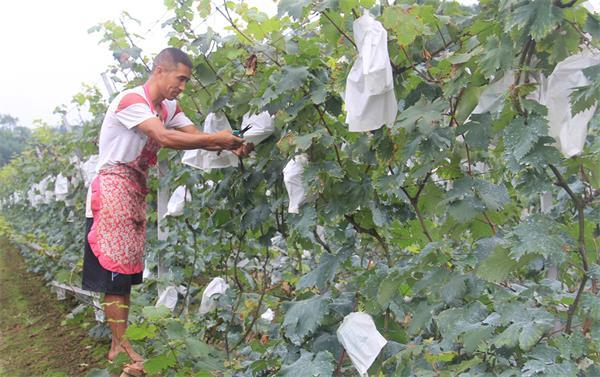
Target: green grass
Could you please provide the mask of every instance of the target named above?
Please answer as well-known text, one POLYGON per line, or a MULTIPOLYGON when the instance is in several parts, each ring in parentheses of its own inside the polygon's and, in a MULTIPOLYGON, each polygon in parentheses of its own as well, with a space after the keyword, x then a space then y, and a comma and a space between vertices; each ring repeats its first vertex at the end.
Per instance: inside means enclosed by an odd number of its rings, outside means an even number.
POLYGON ((25 263, 17 251, 4 240, 0 238, 0 377, 52 377, 85 376, 92 368, 104 368, 106 355, 108 351, 108 344, 98 342, 89 337, 86 329, 94 322, 93 313, 86 312, 76 320, 64 320, 74 302, 63 303, 56 300, 56 296, 47 288, 41 278, 26 271, 25 263))

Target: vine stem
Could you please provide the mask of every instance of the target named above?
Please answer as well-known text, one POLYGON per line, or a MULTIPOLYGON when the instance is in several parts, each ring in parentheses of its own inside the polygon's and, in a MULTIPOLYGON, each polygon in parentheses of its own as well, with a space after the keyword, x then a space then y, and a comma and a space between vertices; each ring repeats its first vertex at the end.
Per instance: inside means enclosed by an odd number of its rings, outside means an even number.
MULTIPOLYGON (((216 7, 216 9, 236 31, 237 32, 243 37, 251 43, 255 44, 255 42, 252 38, 248 37, 245 33, 240 30, 231 17, 229 13, 228 7, 226 1, 224 1, 224 6, 227 13, 226 15, 219 7, 216 7)), ((263 50, 262 53, 266 56, 275 64, 279 67, 281 67, 281 64, 275 59, 265 52, 263 50)))
POLYGON ((567 182, 557 168, 553 164, 548 165, 557 179, 556 185, 564 189, 571 198, 577 210, 578 216, 578 251, 582 261, 582 266, 584 271, 575 299, 570 307, 569 306, 567 321, 565 328, 565 333, 570 334, 572 329, 572 322, 586 284, 588 279, 589 265, 585 245, 585 223, 584 212, 585 204, 583 200, 571 190, 567 182))
POLYGON ((357 48, 357 46, 353 39, 347 35, 347 33, 342 30, 329 16, 325 11, 321 12, 321 13, 347 40, 356 48, 357 48))
POLYGON ((334 376, 339 377, 341 376, 341 368, 344 362, 345 356, 346 356, 346 352, 344 348, 342 348, 342 351, 339 358, 337 362, 336 368, 334 372, 334 376))
POLYGON ((381 235, 374 229, 368 229, 363 227, 359 224, 356 221, 353 214, 349 215, 345 215, 345 217, 350 223, 358 233, 367 234, 371 236, 377 240, 384 250, 386 260, 389 267, 392 267, 393 265, 390 253, 389 252, 389 248, 387 244, 381 235))
MULTIPOLYGON (((321 109, 317 104, 313 104, 319 115, 322 122, 328 133, 332 138, 334 137, 333 133, 326 122, 323 111, 321 109)), ((337 144, 333 143, 334 148, 336 156, 336 159, 340 167, 343 171, 343 165, 340 157, 339 150, 337 144)))
MULTIPOLYGON (((133 47, 137 47, 126 28, 124 23, 122 19, 120 19, 121 26, 123 27, 123 30, 127 38, 133 47)), ((146 63, 140 56, 140 60, 142 63, 146 68, 148 72, 151 72, 151 70, 149 66, 146 63)))
POLYGON ((425 223, 421 212, 418 207, 418 203, 420 195, 425 185, 431 174, 431 172, 428 172, 423 180, 419 185, 417 193, 413 197, 409 194, 405 187, 401 187, 401 191, 402 190, 409 200, 416 214, 423 232, 430 242, 434 241, 425 223))
POLYGON ((186 217, 185 222, 188 228, 192 233, 194 245, 194 256, 192 265, 192 269, 188 280, 186 292, 184 299, 184 306, 183 304, 180 311, 177 316, 180 316, 186 308, 186 303, 188 299, 190 293, 192 280, 194 275, 197 261, 199 255, 199 251, 197 243, 197 234, 199 231, 193 228, 188 219, 186 217))
MULTIPOLYGON (((270 259, 270 254, 268 246, 265 246, 266 256, 265 260, 263 264, 263 286, 255 312, 251 323, 244 334, 239 340, 231 349, 232 352, 243 343, 250 333, 252 329, 258 318, 261 307, 267 290, 268 284, 268 280, 267 265, 270 259)), ((261 226, 261 235, 264 236, 264 233, 261 226)))

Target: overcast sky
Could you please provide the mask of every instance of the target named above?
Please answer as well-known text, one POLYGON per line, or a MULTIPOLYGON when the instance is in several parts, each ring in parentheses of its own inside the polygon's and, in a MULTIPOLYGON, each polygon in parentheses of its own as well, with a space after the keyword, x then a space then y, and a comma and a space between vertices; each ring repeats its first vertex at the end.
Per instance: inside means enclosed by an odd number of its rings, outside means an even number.
MULTIPOLYGON (((100 76, 114 60, 107 46, 99 44, 100 34, 87 34, 89 28, 103 21, 118 19, 123 10, 141 21, 141 26, 135 31, 146 37, 139 44, 147 55, 154 55, 167 44, 160 24, 169 18, 162 0, 35 0, 31 1, 2 1, 0 8, 0 30, 2 53, 0 60, 0 114, 10 114, 19 118, 22 125, 29 126, 36 119, 41 119, 53 125, 61 123, 60 117, 52 114, 55 107, 62 104, 72 109, 71 97, 82 89, 82 83, 96 84, 105 92, 100 76)), ((275 6, 273 0, 250 0, 249 3, 273 10, 275 6)), ((204 23, 202 27, 209 25, 216 29, 220 27, 222 20, 216 16, 204 23)), ((462 0, 463 3, 473 3, 477 0, 462 0)), ((597 10, 600 0, 593 0, 597 10)), ((71 118, 77 115, 71 112, 71 118)))

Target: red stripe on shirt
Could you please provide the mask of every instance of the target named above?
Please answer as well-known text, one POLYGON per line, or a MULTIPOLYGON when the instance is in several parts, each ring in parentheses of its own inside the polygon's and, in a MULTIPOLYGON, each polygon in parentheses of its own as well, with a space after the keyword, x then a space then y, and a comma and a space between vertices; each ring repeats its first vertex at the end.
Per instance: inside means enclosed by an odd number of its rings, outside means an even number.
POLYGON ((174 118, 178 113, 182 112, 182 110, 178 103, 177 102, 175 111, 173 117, 174 118))
POLYGON ((134 93, 128 93, 121 99, 117 108, 115 112, 117 113, 121 111, 134 104, 136 104, 140 103, 148 105, 147 101, 141 95, 134 93))

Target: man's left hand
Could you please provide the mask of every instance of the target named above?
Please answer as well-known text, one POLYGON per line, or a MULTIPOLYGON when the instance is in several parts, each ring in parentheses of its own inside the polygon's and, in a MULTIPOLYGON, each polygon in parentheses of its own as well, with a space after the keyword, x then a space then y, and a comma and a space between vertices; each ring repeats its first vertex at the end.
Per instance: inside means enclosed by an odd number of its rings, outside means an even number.
POLYGON ((237 149, 231 151, 236 155, 240 158, 242 158, 247 157, 254 149, 254 144, 252 143, 244 143, 242 146, 237 149))

